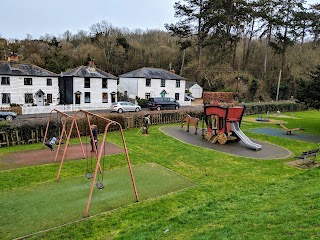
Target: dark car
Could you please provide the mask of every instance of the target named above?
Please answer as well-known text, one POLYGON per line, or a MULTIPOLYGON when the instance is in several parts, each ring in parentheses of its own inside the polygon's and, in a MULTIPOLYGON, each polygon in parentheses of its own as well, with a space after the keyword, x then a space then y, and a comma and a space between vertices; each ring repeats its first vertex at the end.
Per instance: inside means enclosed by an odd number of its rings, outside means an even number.
POLYGON ((158 111, 162 109, 179 109, 180 105, 174 98, 168 97, 153 97, 155 98, 150 98, 148 104, 148 108, 151 110, 158 110, 158 111))
POLYGON ((5 112, 1 111, 3 112, 0 111, 0 118, 4 119, 8 121, 11 121, 16 118, 17 114, 14 112, 9 112, 3 111, 5 112))

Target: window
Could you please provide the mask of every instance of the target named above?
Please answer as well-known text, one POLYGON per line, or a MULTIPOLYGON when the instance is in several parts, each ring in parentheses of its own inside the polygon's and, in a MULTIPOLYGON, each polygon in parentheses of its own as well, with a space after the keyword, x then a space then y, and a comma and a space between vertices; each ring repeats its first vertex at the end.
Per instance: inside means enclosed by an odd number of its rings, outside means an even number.
POLYGON ((1 85, 10 85, 10 77, 1 77, 1 85))
POLYGON ((89 77, 85 77, 84 82, 84 88, 90 88, 90 78, 89 77))
POLYGON ((2 104, 10 104, 11 102, 10 93, 2 93, 2 104))
POLYGON ((179 100, 179 93, 175 93, 175 100, 179 100))
POLYGON ((150 93, 145 93, 145 99, 148 100, 150 99, 150 93))
POLYGON ((102 81, 102 88, 108 88, 108 85, 107 78, 103 78, 102 81))
POLYGON ((25 103, 33 103, 33 95, 30 93, 26 93, 25 96, 25 103))
POLYGON ((176 80, 176 88, 180 88, 180 80, 176 80))
POLYGON ((86 103, 90 103, 91 101, 90 96, 90 92, 85 92, 85 97, 84 102, 86 103))
POLYGON ((47 86, 52 86, 52 79, 47 79, 47 86))
POLYGON ((24 85, 32 85, 32 78, 24 78, 24 85))
POLYGON ((151 79, 146 79, 146 87, 151 87, 151 79))
POLYGON ((52 103, 52 94, 47 94, 47 103, 52 103))
POLYGON ((161 87, 165 87, 165 79, 161 79, 161 87))
POLYGON ((102 103, 108 103, 108 93, 102 93, 102 103))

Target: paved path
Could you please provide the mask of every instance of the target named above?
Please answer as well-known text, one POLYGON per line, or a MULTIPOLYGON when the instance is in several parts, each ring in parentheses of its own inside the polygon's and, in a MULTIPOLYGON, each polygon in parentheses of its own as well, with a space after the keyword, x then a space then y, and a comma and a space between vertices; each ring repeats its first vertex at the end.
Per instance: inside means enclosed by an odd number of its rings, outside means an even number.
POLYGON ((293 155, 291 151, 269 143, 260 141, 259 140, 251 139, 254 142, 262 145, 262 151, 256 151, 245 147, 241 144, 241 140, 239 143, 233 142, 229 142, 224 145, 217 143, 213 144, 209 142, 202 138, 201 132, 200 130, 196 136, 194 133, 194 128, 190 126, 190 131, 186 133, 186 127, 182 128, 178 126, 170 126, 161 128, 161 131, 183 142, 194 145, 206 148, 213 150, 219 151, 234 155, 252 158, 271 160, 272 159, 282 159, 287 158, 293 155))

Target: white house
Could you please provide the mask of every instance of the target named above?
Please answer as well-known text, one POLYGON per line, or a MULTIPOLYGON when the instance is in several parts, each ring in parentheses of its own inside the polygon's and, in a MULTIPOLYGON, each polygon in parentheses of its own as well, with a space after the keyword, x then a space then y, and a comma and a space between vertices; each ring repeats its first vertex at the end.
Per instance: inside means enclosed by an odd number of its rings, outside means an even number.
POLYGON ((165 96, 174 98, 181 103, 185 102, 184 101, 185 87, 186 79, 172 72, 162 69, 145 67, 120 75, 119 78, 118 91, 124 95, 133 98, 138 97, 142 99, 149 99, 150 97, 154 97, 165 96))
POLYGON ((203 94, 203 89, 198 83, 194 82, 186 82, 186 91, 189 91, 192 95, 193 96, 196 98, 202 98, 203 94))
POLYGON ((19 63, 18 58, 16 54, 12 54, 8 58, 8 62, 0 62, 0 73, 1 83, 0 88, 1 98, 0 107, 8 107, 13 103, 22 105, 23 106, 33 106, 55 105, 59 104, 59 92, 58 79, 59 75, 31 64, 19 63))
POLYGON ((104 71, 100 69, 96 68, 92 61, 88 66, 81 66, 66 72, 62 73, 60 79, 60 96, 62 104, 68 104, 75 105, 82 108, 100 108, 109 107, 111 103, 116 101, 117 95, 117 77, 104 71))

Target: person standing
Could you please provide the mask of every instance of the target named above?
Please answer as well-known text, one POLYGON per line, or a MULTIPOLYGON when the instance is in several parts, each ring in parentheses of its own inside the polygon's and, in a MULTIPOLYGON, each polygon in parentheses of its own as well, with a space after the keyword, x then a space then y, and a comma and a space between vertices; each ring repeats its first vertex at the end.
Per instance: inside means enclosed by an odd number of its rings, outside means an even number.
POLYGON ((143 132, 142 130, 143 134, 148 134, 148 129, 150 125, 150 115, 151 114, 147 113, 144 115, 143 122, 143 128, 142 126, 143 132))
POLYGON ((94 146, 94 144, 96 148, 98 151, 98 130, 96 125, 92 124, 90 127, 92 132, 92 137, 90 134, 91 142, 91 148, 92 148, 91 152, 94 152, 95 151, 94 146))

